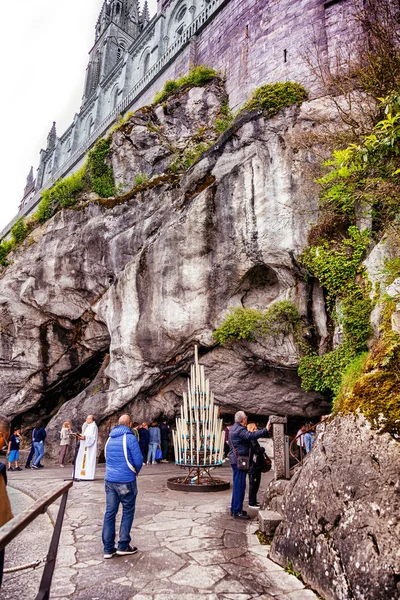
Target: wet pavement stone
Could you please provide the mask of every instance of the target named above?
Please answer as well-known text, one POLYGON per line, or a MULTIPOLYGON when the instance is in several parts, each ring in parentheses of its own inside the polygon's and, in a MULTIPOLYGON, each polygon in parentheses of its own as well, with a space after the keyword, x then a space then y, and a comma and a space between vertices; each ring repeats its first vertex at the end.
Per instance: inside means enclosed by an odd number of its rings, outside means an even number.
MULTIPOLYGON (((139 548, 138 554, 104 560, 101 538, 102 523, 105 507, 104 478, 104 466, 98 466, 94 482, 75 482, 69 495, 51 593, 52 600, 210 600, 268 600, 310 600, 318 598, 297 579, 268 559, 268 547, 260 545, 256 535, 257 521, 241 521, 232 519, 229 513, 230 491, 209 494, 180 492, 169 490, 166 484, 168 477, 177 476, 181 471, 172 464, 144 466, 138 480, 138 493, 134 524, 132 530, 132 544, 139 548)), ((13 474, 9 481, 11 498, 16 514, 49 490, 62 484, 66 473, 50 466, 40 471, 25 471, 13 474)), ((46 516, 19 539, 21 543, 8 549, 6 566, 16 566, 44 556, 47 551, 58 506, 53 505, 46 516)), ((6 576, 0 599, 33 600, 37 591, 42 569, 21 572, 19 576, 6 576)), ((231 469, 225 465, 217 475, 222 478, 231 480, 231 469)), ((272 475, 267 473, 260 487, 265 487, 272 475)), ((256 520, 257 511, 248 508, 249 515, 256 520)), ((119 530, 120 514, 116 522, 119 530)))

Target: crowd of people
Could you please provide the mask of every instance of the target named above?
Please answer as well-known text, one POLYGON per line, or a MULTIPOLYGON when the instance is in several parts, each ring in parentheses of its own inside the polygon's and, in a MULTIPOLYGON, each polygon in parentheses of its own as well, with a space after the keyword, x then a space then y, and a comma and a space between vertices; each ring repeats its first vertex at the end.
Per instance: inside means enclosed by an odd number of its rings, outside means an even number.
MULTIPOLYGON (((106 466, 105 481, 106 507, 102 535, 105 560, 116 555, 127 555, 137 553, 137 548, 131 545, 130 533, 134 517, 137 492, 137 477, 143 466, 172 460, 170 439, 171 429, 166 420, 141 423, 132 421, 130 415, 124 414, 119 419, 118 423, 110 432, 104 450, 106 466), (122 505, 122 516, 117 544, 115 531, 116 517, 120 505, 122 505)), ((271 462, 258 440, 269 436, 270 422, 263 429, 257 429, 256 423, 248 423, 247 415, 241 410, 235 414, 234 424, 226 426, 224 455, 230 462, 233 477, 232 494, 230 510, 233 518, 246 520, 250 518, 243 508, 248 478, 248 507, 257 509, 260 505, 257 498, 262 474, 270 469, 271 462)), ((97 456, 98 429, 93 415, 88 415, 80 433, 73 433, 69 420, 63 423, 60 433, 59 466, 63 468, 70 458, 69 450, 73 439, 78 440, 75 454, 73 476, 75 480, 94 480, 97 456)), ((6 444, 8 464, 8 471, 22 470, 19 464, 19 452, 22 441, 20 427, 15 427, 12 436, 8 430, 7 419, 0 417, 0 449, 6 444)), ((25 468, 40 469, 45 450, 46 429, 40 421, 32 431, 31 447, 25 468)), ((314 441, 313 424, 306 424, 301 427, 295 438, 300 453, 310 451, 314 441)), ((0 525, 12 517, 9 504, 0 515, 0 525)), ((4 466, 0 462, 0 486, 5 486, 6 474, 4 466)))

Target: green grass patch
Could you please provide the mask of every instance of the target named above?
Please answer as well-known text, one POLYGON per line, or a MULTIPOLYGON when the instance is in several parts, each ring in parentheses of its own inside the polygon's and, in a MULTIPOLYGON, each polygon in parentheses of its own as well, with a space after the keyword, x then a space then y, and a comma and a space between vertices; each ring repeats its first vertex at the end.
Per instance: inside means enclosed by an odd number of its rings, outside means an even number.
POLYGON ((165 84, 163 89, 155 95, 153 102, 154 105, 164 102, 170 97, 179 93, 186 88, 195 87, 202 87, 219 75, 217 71, 204 65, 201 65, 191 69, 187 75, 175 80, 168 80, 165 84))
POLYGON ((216 342, 222 345, 237 340, 255 341, 257 337, 265 338, 270 336, 274 337, 281 335, 297 334, 301 329, 301 318, 295 305, 289 301, 280 301, 273 304, 264 312, 256 309, 240 307, 230 310, 220 327, 213 332, 213 336, 216 342))
POLYGON ((112 137, 108 136, 97 141, 94 147, 88 154, 87 167, 87 176, 91 189, 100 196, 104 198, 108 198, 116 194, 116 190, 114 181, 113 170, 111 166, 107 161, 110 151, 112 141, 112 137))
POLYGON ((263 85, 253 91, 249 99, 240 110, 240 112, 246 111, 261 110, 266 118, 270 118, 274 116, 284 108, 297 104, 301 104, 308 96, 307 92, 303 86, 295 82, 287 81, 268 84, 263 85))

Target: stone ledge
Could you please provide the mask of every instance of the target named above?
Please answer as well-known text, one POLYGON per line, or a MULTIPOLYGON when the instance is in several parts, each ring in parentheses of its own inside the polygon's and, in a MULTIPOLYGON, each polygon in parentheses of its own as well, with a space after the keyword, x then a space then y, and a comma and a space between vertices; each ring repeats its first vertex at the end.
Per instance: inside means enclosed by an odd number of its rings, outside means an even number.
POLYGON ((259 526, 261 532, 268 536, 273 536, 276 529, 283 519, 282 515, 277 512, 266 510, 260 510, 258 514, 259 526))

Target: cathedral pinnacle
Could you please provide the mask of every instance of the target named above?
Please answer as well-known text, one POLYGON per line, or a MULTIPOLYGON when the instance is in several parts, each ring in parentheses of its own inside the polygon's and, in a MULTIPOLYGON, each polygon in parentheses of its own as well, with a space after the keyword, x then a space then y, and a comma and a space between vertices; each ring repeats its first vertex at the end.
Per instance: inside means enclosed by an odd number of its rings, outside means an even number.
POLYGON ((53 150, 55 146, 57 137, 56 132, 56 122, 53 122, 53 124, 47 138, 47 146, 46 150, 49 151, 49 150, 53 150))
POLYGON ((33 170, 33 166, 31 166, 29 173, 27 177, 26 184, 26 188, 30 186, 33 182, 34 181, 33 170))
POLYGON ((147 0, 145 0, 145 1, 141 17, 141 22, 144 23, 150 21, 150 17, 148 4, 147 0))

